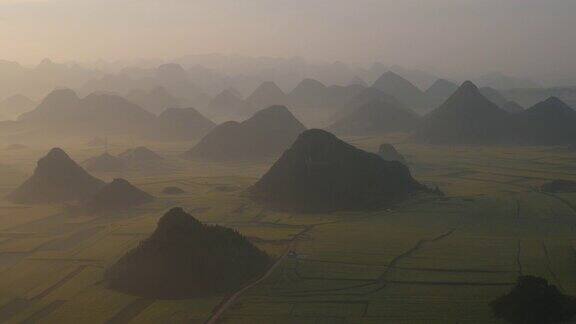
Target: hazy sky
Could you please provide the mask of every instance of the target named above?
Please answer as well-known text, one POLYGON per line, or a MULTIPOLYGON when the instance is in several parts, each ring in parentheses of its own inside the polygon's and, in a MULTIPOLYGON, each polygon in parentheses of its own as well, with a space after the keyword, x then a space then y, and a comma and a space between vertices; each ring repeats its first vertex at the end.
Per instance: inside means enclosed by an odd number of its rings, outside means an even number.
POLYGON ((416 67, 425 67, 440 71, 501 71, 518 74, 551 73, 558 71, 576 71, 576 0, 203 0, 0 0, 0 58, 28 63, 36 62, 45 56, 57 60, 79 60, 141 58, 168 58, 191 54, 217 53, 289 57, 294 56, 330 61, 337 60, 362 63, 378 61, 416 67))

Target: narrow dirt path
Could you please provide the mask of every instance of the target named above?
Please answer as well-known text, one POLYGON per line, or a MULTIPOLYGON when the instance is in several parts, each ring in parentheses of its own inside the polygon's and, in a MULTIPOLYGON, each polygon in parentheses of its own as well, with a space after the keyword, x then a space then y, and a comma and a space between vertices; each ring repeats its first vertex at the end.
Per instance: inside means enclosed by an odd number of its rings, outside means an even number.
POLYGON ((286 258, 291 250, 292 250, 299 239, 311 230, 318 225, 310 225, 296 235, 293 238, 283 254, 260 278, 241 289, 232 295, 215 310, 212 315, 205 323, 208 324, 214 324, 218 322, 223 313, 233 306, 244 293, 266 280, 278 267, 286 258))
POLYGON ((403 253, 394 258, 389 264, 385 271, 382 273, 378 279, 379 282, 385 284, 386 282, 386 277, 392 270, 396 268, 398 263, 404 259, 411 256, 414 253, 419 250, 424 246, 429 243, 437 242, 453 234, 457 230, 454 228, 433 238, 427 239, 422 239, 418 241, 414 247, 403 253))

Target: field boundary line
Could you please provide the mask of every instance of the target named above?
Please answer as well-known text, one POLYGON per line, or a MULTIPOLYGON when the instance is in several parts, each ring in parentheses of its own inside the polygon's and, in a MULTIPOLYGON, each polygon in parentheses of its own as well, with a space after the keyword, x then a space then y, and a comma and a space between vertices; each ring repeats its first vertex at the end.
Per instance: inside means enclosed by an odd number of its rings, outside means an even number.
POLYGON ((330 224, 338 222, 337 220, 333 222, 329 222, 317 224, 309 225, 296 235, 293 238, 283 254, 275 263, 271 265, 269 269, 259 278, 251 283, 250 283, 232 295, 225 301, 219 305, 215 311, 212 314, 209 319, 206 320, 205 324, 214 324, 218 322, 223 313, 236 303, 236 302, 243 294, 249 290, 262 282, 268 278, 281 263, 285 260, 289 253, 300 238, 310 231, 316 226, 330 224))

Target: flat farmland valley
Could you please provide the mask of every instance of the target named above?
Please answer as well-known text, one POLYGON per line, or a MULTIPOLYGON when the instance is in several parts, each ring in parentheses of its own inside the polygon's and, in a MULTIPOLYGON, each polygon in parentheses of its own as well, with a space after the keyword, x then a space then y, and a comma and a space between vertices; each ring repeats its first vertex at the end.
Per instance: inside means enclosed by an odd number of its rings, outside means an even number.
MULTIPOLYGON (((381 143, 392 143, 405 158, 414 177, 423 183, 440 188, 445 196, 419 195, 389 208, 364 212, 309 213, 281 212, 264 207, 247 196, 246 191, 270 167, 274 160, 258 162, 208 162, 183 160, 179 156, 193 145, 188 142, 139 142, 161 155, 162 161, 118 172, 90 172, 106 182, 120 176, 155 197, 154 201, 123 212, 95 215, 80 212, 68 205, 21 205, 2 200, 0 204, 0 323, 422 323, 497 323, 488 303, 509 291, 520 275, 535 275, 546 279, 567 295, 576 295, 576 194, 541 192, 540 185, 555 179, 576 180, 576 153, 563 147, 501 146, 438 146, 413 144, 400 136, 376 137, 343 137, 348 142, 367 151, 375 152, 381 143), (159 218, 169 209, 178 205, 204 223, 222 225, 236 230, 273 258, 273 264, 266 273, 233 294, 174 300, 148 299, 110 290, 102 283, 105 270, 154 231, 159 218), (168 186, 177 186, 185 192, 180 195, 169 195, 162 191, 168 186)), ((0 196, 4 197, 22 183, 33 171, 36 161, 52 147, 40 146, 0 152, 0 196)), ((70 140, 61 147, 77 162, 102 153, 103 148, 89 146, 70 140)), ((128 138, 110 138, 109 152, 119 153, 133 145, 128 138)))

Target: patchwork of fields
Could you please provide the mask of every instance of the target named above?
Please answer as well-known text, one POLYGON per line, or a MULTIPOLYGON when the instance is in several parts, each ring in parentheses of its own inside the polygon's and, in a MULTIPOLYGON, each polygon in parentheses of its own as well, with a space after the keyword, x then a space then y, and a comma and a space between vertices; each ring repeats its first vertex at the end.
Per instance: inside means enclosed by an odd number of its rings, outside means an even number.
MULTIPOLYGON (((242 192, 268 167, 269 163, 240 163, 220 164, 182 161, 176 156, 190 145, 148 143, 150 147, 167 158, 162 165, 137 168, 121 174, 94 174, 106 180, 120 175, 159 199, 153 203, 129 212, 98 217, 67 212, 62 206, 20 206, 0 201, 0 323, 153 323, 206 322, 228 296, 173 301, 144 299, 107 290, 102 283, 102 275, 107 266, 153 231, 159 217, 171 206, 181 206, 203 221, 233 227, 281 261, 269 276, 240 295, 236 301, 222 311, 218 321, 233 323, 464 323, 494 322, 487 303, 509 289, 519 274, 534 274, 548 278, 566 293, 576 295, 576 255, 574 249, 576 234, 576 194, 545 194, 535 189, 546 181, 559 178, 576 180, 576 154, 559 148, 431 147, 399 142, 396 147, 405 155, 416 178, 426 183, 438 185, 446 194, 446 198, 418 197, 392 209, 369 213, 345 213, 306 215, 274 212, 257 205, 247 199, 242 192), (177 186, 187 191, 183 196, 168 196, 161 193, 165 186, 177 186), (295 250, 295 254, 286 255, 287 250, 295 250)), ((30 173, 36 161, 48 148, 0 153, 0 196, 4 196, 30 173)), ((97 149, 71 145, 65 148, 77 162, 96 154, 97 149)), ((374 152, 383 138, 351 138, 350 143, 374 152)))

